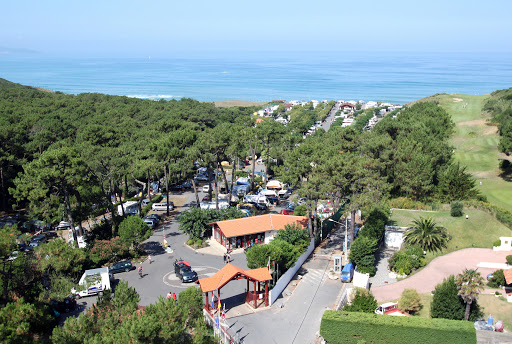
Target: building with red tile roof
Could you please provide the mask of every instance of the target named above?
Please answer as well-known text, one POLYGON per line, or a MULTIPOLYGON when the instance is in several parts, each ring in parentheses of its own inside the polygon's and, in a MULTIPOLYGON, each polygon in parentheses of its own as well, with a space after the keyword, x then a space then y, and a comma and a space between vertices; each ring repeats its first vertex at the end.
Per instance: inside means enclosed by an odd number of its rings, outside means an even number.
POLYGON ((262 215, 209 223, 212 227, 212 240, 215 240, 228 250, 249 246, 253 244, 268 243, 272 240, 279 230, 284 229, 286 225, 297 224, 304 228, 308 226, 308 218, 303 216, 283 215, 275 214, 262 215))

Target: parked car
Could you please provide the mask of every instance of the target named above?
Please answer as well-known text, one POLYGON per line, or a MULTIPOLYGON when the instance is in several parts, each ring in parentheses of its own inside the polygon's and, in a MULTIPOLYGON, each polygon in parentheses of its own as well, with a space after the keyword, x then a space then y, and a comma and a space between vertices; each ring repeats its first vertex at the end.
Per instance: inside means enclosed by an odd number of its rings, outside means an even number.
POLYGON ((144 217, 143 220, 145 224, 146 222, 146 225, 152 229, 154 229, 156 226, 156 221, 150 218, 144 217))
POLYGON ((147 206, 150 202, 150 201, 149 199, 146 199, 142 200, 141 204, 143 208, 147 206))
POLYGON ((47 232, 43 233, 46 237, 47 240, 53 239, 58 237, 58 234, 55 232, 47 232))
POLYGON ((127 260, 125 261, 117 262, 109 267, 109 273, 114 273, 127 272, 136 268, 132 265, 131 261, 127 260))
POLYGON ((291 202, 289 202, 286 206, 286 208, 294 210, 297 206, 295 203, 291 202))
POLYGON ((292 215, 294 211, 295 210, 291 209, 288 208, 286 209, 281 210, 280 214, 285 215, 292 215))
POLYGON ((185 191, 185 187, 183 185, 179 184, 175 185, 171 185, 169 188, 169 191, 174 192, 183 192, 185 191))
POLYGON ((53 300, 50 301, 50 305, 53 309, 59 313, 67 313, 72 311, 76 309, 77 304, 76 299, 73 297, 66 297, 65 299, 61 301, 53 300))
POLYGON ((147 215, 146 218, 151 219, 156 223, 157 226, 159 224, 161 220, 161 216, 157 214, 149 214, 151 215, 147 215))
POLYGON ((209 184, 207 184, 202 187, 202 191, 208 193, 210 191, 210 187, 209 184))
POLYGON ((191 269, 190 263, 181 259, 175 261, 174 266, 176 276, 184 283, 186 283, 193 282, 198 280, 198 276, 196 272, 191 269))
POLYGON ((279 203, 279 198, 274 196, 266 196, 268 201, 274 205, 278 205, 279 203))
POLYGON ((185 189, 191 189, 192 187, 192 181, 188 180, 190 181, 187 181, 181 184, 185 189))
MULTIPOLYGON (((166 211, 167 209, 167 203, 163 202, 164 203, 153 203, 152 208, 152 210, 159 211, 166 211)), ((169 204, 169 209, 172 210, 174 209, 174 205, 173 202, 170 201, 169 204)))
POLYGON ((29 244, 30 248, 34 248, 38 246, 43 243, 47 242, 48 240, 45 234, 40 234, 33 237, 29 244))
POLYGON ((211 201, 211 199, 208 193, 207 195, 205 195, 202 199, 202 201, 207 202, 211 201))
POLYGON ((348 262, 343 268, 341 272, 340 277, 341 282, 348 283, 350 283, 352 280, 354 274, 355 268, 354 264, 350 262, 348 262))

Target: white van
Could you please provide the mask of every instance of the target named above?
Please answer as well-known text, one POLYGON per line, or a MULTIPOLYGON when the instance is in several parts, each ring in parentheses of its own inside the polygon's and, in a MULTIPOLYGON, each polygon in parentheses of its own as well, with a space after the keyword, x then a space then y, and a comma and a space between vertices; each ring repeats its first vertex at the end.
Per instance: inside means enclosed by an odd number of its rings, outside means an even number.
POLYGON ((207 184, 203 186, 202 189, 203 192, 208 193, 210 191, 210 187, 209 184, 207 184))
MULTIPOLYGON (((154 203, 152 206, 152 210, 159 211, 166 211, 167 209, 167 203, 154 203)), ((174 205, 173 202, 169 202, 169 210, 173 210, 174 209, 174 205)))

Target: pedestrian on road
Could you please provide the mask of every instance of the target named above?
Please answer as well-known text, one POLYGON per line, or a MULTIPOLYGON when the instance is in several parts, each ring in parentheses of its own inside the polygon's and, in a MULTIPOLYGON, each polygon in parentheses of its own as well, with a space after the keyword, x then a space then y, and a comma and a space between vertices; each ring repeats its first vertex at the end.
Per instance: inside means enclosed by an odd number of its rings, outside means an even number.
POLYGON ((223 258, 225 265, 227 261, 227 255, 228 254, 224 253, 223 258))
POLYGON ((227 262, 230 263, 231 261, 231 256, 228 252, 227 257, 227 262))
POLYGON ((143 270, 142 265, 141 265, 138 270, 139 274, 139 278, 142 278, 143 276, 143 270))
POLYGON ((167 296, 167 300, 168 299, 172 298, 172 293, 169 291, 167 294, 166 298, 167 296))
POLYGON ((177 296, 173 291, 172 295, 172 299, 175 301, 177 301, 177 296))
POLYGON ((152 260, 151 255, 148 255, 147 259, 148 259, 150 265, 152 262, 152 260))

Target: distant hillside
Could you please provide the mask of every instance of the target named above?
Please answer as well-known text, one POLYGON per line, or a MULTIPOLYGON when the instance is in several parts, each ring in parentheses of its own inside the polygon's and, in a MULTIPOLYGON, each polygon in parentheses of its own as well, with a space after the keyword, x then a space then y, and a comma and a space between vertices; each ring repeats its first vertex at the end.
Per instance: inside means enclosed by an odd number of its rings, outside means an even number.
POLYGON ((53 93, 54 92, 43 88, 27 86, 12 82, 2 78, 0 78, 0 88, 6 88, 10 89, 14 88, 27 89, 32 89, 47 92, 51 92, 53 93))

